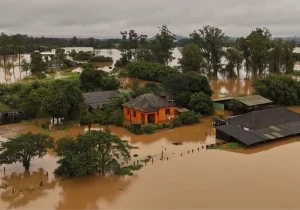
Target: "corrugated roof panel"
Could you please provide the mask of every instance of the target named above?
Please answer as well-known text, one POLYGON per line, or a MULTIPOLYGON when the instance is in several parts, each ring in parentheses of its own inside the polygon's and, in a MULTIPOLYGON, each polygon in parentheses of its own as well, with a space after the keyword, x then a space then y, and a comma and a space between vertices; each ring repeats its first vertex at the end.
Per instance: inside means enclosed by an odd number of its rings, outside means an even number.
POLYGON ((274 132, 270 134, 273 134, 271 135, 278 137, 278 138, 282 138, 283 136, 280 134, 276 132, 274 132))
POLYGON ((269 134, 264 134, 264 136, 268 137, 270 139, 275 139, 277 138, 269 134))
POLYGON ((270 129, 277 131, 281 131, 281 129, 275 126, 271 126, 268 128, 272 128, 270 129))

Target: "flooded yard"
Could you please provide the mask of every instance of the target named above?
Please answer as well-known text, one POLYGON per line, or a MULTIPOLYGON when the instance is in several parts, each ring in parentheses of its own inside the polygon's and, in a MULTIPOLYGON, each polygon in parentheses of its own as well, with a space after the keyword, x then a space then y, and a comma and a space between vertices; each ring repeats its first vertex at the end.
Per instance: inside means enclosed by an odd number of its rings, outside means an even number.
MULTIPOLYGON (((200 124, 182 127, 160 132, 150 135, 135 135, 120 127, 110 126, 111 131, 134 146, 140 147, 138 150, 132 150, 131 155, 137 154, 139 157, 133 157, 132 161, 141 160, 150 155, 154 158, 153 163, 149 162, 139 171, 135 172, 133 176, 120 176, 100 177, 95 175, 85 179, 64 180, 54 177, 53 172, 57 165, 58 159, 53 151, 49 151, 47 156, 42 159, 33 160, 30 173, 25 173, 21 164, 14 164, 7 166, 4 173, 4 165, 1 166, 0 208, 7 209, 30 209, 34 208, 45 209, 161 209, 211 208, 300 208, 300 202, 298 198, 300 181, 298 174, 300 170, 297 157, 300 149, 300 137, 267 143, 250 148, 223 150, 204 150, 201 145, 210 144, 220 140, 215 139, 215 132, 211 125, 211 117, 205 117, 200 124), (162 151, 164 151, 164 161, 160 160, 162 151), (183 145, 174 145, 175 142, 181 142, 183 145)), ((10 130, 21 133, 29 131, 40 132, 45 131, 34 124, 23 123, 4 126, 0 126, 1 135, 10 130)), ((67 135, 75 135, 86 132, 87 128, 74 126, 66 130, 54 130, 49 134, 56 139, 67 135)), ((228 116, 228 112, 217 112, 216 115, 228 116)), ((93 125, 92 129, 100 129, 100 125, 93 125)), ((294 110, 300 112, 299 107, 290 107, 294 110)))
MULTIPOLYGON (((135 172, 133 176, 113 176, 107 177, 93 176, 83 179, 63 180, 54 176, 53 172, 57 165, 58 156, 51 149, 43 159, 33 159, 29 174, 25 173, 21 163, 0 166, 0 209, 201 209, 255 209, 261 209, 265 208, 274 209, 300 208, 299 194, 300 190, 300 165, 298 161, 300 146, 300 136, 258 145, 250 148, 205 150, 205 145, 220 142, 215 136, 215 130, 212 126, 212 117, 202 117, 200 124, 181 127, 148 135, 135 135, 121 127, 108 126, 112 133, 127 141, 132 145, 140 148, 131 151, 132 158, 131 162, 141 161, 148 156, 153 156, 153 163, 149 162, 139 171, 135 172), (164 161, 160 160, 162 151, 164 152, 164 161), (174 145, 174 143, 181 143, 181 145, 174 145)), ((30 131, 34 133, 47 132, 55 139, 70 135, 74 136, 86 132, 87 128, 74 125, 64 130, 51 129, 50 131, 41 128, 40 124, 46 121, 41 119, 31 123, 25 122, 9 125, 0 126, 0 142, 30 131)), ((211 79, 210 84, 214 93, 213 98, 229 96, 236 96, 240 94, 252 94, 251 80, 239 79, 211 79)), ((217 111, 214 116, 222 116, 226 118, 230 113, 226 111, 217 111)), ((122 82, 128 85, 132 83, 131 78, 123 78, 122 82)), ((300 113, 300 106, 288 107, 294 111, 300 113)), ((103 129, 99 125, 94 124, 91 129, 103 129)), ((109 56, 109 51, 100 54, 109 56)), ((142 86, 147 81, 141 81, 142 86)))

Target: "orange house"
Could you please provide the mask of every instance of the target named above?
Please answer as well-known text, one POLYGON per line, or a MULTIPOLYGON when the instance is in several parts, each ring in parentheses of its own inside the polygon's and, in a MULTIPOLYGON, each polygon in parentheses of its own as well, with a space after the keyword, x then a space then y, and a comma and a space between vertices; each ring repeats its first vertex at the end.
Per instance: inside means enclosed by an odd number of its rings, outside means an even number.
POLYGON ((171 118, 178 115, 176 106, 165 99, 153 93, 150 93, 139 96, 124 104, 123 105, 123 109, 124 119, 130 122, 130 123, 145 124, 151 123, 156 124, 170 121, 171 118))

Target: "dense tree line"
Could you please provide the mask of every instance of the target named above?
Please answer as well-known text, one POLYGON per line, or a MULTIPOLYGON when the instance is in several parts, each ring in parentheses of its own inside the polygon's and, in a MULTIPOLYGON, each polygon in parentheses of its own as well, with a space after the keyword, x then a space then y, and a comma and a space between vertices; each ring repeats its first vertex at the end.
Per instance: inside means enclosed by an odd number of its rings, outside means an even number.
POLYGON ((292 77, 284 75, 270 75, 266 77, 254 80, 252 85, 257 93, 271 100, 276 104, 283 105, 299 105, 300 103, 300 82, 293 79, 292 77))
POLYGON ((250 33, 247 37, 243 37, 235 39, 227 37, 221 29, 211 26, 207 26, 195 31, 190 34, 190 39, 186 39, 180 40, 182 44, 175 43, 175 36, 166 26, 162 26, 156 36, 152 39, 148 39, 146 35, 140 35, 133 30, 121 32, 122 38, 120 47, 122 58, 117 62, 116 66, 124 66, 132 62, 143 61, 167 65, 173 59, 172 52, 176 44, 184 47, 181 49, 182 57, 179 61, 182 72, 195 71, 208 76, 212 76, 216 77, 220 74, 227 77, 240 77, 242 66, 245 69, 247 76, 254 76, 272 73, 285 73, 287 74, 292 72, 297 55, 293 53, 295 47, 295 43, 289 40, 283 39, 273 38, 269 30, 265 28, 258 28, 250 33))
POLYGON ((180 72, 176 69, 162 64, 149 62, 142 61, 138 61, 128 64, 126 67, 126 71, 128 72, 128 76, 136 78, 149 80, 154 81, 162 82, 166 77, 170 75, 179 73, 180 72))
POLYGON ((92 47, 100 49, 103 48, 107 49, 110 48, 115 48, 117 44, 120 44, 121 39, 97 39, 92 37, 88 38, 79 38, 75 36, 71 38, 63 38, 39 37, 34 37, 26 35, 19 34, 11 35, 7 35, 1 32, 0 39, 0 55, 11 55, 19 53, 31 53, 37 50, 42 51, 46 51, 52 49, 60 48, 65 47, 92 47))

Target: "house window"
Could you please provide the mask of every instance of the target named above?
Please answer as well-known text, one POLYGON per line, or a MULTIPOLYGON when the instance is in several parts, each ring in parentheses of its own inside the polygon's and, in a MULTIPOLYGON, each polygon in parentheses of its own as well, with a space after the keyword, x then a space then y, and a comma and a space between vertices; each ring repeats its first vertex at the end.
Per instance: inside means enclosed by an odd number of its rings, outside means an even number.
POLYGON ((133 117, 136 117, 136 111, 133 111, 133 117))
POLYGON ((127 111, 127 115, 131 114, 130 113, 128 108, 127 111))
POLYGON ((157 116, 159 116, 159 109, 157 112, 157 116))
POLYGON ((165 115, 170 115, 170 109, 165 109, 165 115))

